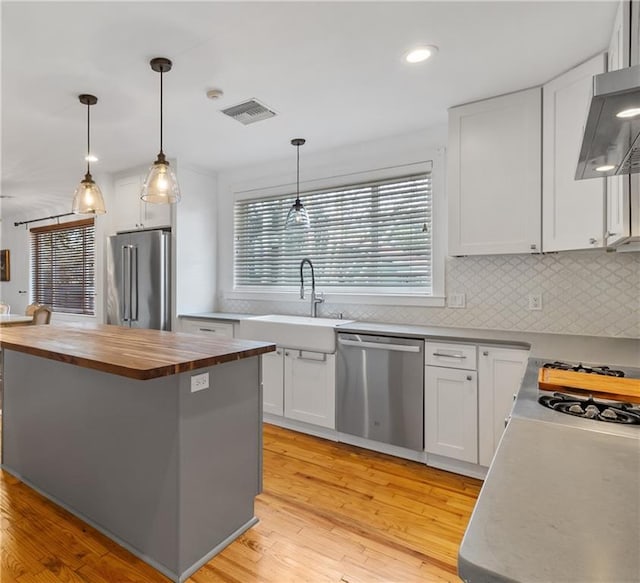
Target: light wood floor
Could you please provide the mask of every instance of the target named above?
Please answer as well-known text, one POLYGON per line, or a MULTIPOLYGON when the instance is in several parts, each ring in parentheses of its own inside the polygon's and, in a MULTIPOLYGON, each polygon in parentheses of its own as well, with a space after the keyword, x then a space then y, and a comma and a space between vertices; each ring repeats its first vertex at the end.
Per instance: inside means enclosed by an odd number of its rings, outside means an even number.
MULTIPOLYGON (((395 458, 265 425, 264 434, 264 491, 256 501, 257 524, 191 577, 188 583, 323 583, 327 582, 346 583, 459 581, 455 574, 457 550, 482 482, 395 458)), ((6 473, 0 471, 0 583, 160 583, 168 580, 113 542, 6 473)))

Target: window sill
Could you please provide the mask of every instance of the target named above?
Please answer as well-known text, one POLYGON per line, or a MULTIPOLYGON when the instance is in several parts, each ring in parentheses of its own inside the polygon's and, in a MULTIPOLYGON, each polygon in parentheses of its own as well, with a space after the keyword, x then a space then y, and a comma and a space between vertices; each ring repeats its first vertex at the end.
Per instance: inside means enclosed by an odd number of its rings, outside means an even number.
MULTIPOLYGON (((407 306, 445 307, 445 296, 427 296, 415 294, 372 294, 352 293, 324 292, 324 299, 326 303, 407 306)), ((224 299, 235 300, 260 301, 298 301, 302 303, 309 303, 309 291, 304 299, 300 299, 299 294, 295 292, 234 290, 223 292, 224 299)))

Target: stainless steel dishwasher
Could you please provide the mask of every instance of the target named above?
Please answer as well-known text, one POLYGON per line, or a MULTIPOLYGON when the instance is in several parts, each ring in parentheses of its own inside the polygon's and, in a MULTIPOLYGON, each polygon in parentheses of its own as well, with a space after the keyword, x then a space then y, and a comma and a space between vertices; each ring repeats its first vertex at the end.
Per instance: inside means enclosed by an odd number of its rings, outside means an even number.
POLYGON ((419 339, 348 333, 338 333, 337 383, 337 431, 418 451, 424 451, 424 341, 419 339))

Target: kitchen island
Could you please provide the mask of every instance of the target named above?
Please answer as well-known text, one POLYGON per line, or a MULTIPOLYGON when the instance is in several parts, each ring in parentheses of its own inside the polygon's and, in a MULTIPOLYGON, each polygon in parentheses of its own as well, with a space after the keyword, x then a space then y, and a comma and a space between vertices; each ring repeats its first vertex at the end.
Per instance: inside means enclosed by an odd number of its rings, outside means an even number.
POLYGON ((275 349, 272 344, 158 331, 120 328, 114 326, 69 324, 17 327, 0 331, 0 343, 4 352, 4 404, 2 430, 2 467, 6 470, 106 534, 176 582, 183 580, 258 520, 253 511, 254 497, 261 491, 261 402, 260 355, 275 349))

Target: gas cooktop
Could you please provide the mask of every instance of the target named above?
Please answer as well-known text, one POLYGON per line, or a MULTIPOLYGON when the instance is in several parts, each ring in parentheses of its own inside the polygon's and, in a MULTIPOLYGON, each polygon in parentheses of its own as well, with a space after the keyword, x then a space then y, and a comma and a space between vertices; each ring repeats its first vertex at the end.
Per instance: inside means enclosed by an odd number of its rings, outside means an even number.
POLYGON ((511 415, 545 422, 554 423, 586 430, 612 434, 640 439, 640 405, 600 398, 594 398, 587 393, 571 394, 571 389, 561 389, 562 392, 538 388, 538 374, 541 367, 554 368, 590 374, 631 378, 640 378, 640 368, 621 366, 611 366, 600 363, 589 363, 550 361, 535 358, 531 358, 511 415))

